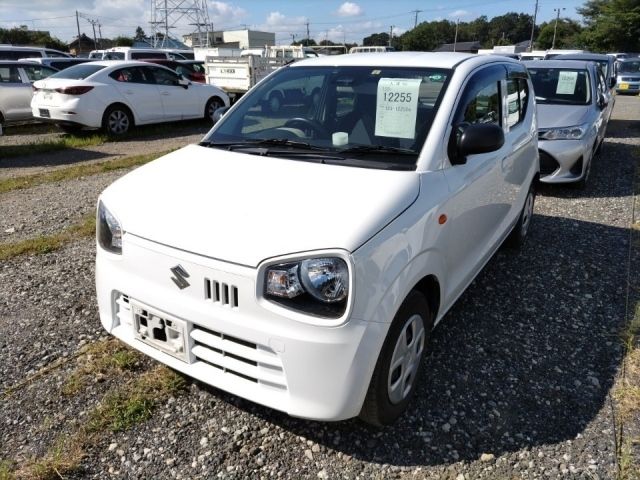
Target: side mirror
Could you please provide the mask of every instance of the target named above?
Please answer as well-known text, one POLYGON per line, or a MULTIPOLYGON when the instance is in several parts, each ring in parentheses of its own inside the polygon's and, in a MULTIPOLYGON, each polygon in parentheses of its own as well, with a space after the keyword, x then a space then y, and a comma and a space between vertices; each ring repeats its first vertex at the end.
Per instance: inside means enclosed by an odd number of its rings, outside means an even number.
POLYGON ((611 77, 610 79, 609 77, 609 87, 610 89, 614 88, 617 82, 615 77, 611 77))
POLYGON ((486 123, 482 124, 466 124, 458 125, 454 130, 453 135, 457 135, 456 150, 456 158, 452 160, 452 164, 465 164, 467 155, 487 153, 495 151, 499 149, 503 146, 505 141, 504 132, 499 125, 492 123, 486 123))
POLYGON ((598 106, 601 110, 604 109, 607 105, 608 103, 606 99, 602 93, 600 91, 598 94, 597 104, 598 106))
POLYGON ((189 80, 181 76, 181 77, 178 82, 179 85, 186 89, 188 89, 188 88, 191 83, 189 80))
POLYGON ((214 124, 218 122, 227 111, 229 110, 230 106, 225 106, 219 108, 214 111, 213 118, 213 122, 214 124))

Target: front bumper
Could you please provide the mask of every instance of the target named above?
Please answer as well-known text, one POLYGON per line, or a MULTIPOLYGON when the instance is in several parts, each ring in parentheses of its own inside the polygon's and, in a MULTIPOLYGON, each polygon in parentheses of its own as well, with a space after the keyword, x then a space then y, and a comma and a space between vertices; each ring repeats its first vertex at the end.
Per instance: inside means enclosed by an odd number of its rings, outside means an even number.
POLYGON ((634 94, 640 92, 640 78, 628 78, 624 77, 618 77, 616 82, 616 92, 622 94, 634 94))
POLYGON ((154 243, 125 233, 122 256, 110 254, 98 247, 96 266, 96 280, 100 319, 105 329, 132 347, 177 370, 208 384, 255 402, 299 417, 322 420, 342 420, 359 414, 378 355, 388 329, 388 324, 352 319, 337 327, 306 324, 277 313, 277 309, 265 308, 256 297, 256 269, 199 256, 154 243), (142 340, 136 329, 139 325, 136 310, 185 326, 185 352, 172 354, 142 340), (181 290, 174 283, 170 269, 178 264, 188 273, 190 286, 181 290))
POLYGON ((547 183, 568 183, 581 181, 584 176, 586 171, 587 165, 591 160, 595 136, 593 137, 586 137, 580 140, 545 140, 539 139, 538 146, 540 153, 541 170, 540 171, 540 181, 547 183))

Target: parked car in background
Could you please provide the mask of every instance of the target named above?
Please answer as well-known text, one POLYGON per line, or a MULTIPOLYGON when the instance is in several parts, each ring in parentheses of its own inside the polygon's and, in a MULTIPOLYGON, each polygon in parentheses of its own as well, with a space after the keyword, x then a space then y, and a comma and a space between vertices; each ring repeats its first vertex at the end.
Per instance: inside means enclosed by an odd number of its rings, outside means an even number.
POLYGON ((508 58, 454 53, 392 52, 324 57, 299 61, 280 69, 255 86, 230 109, 199 144, 188 146, 142 167, 118 180, 100 195, 97 213, 96 285, 101 322, 105 329, 126 343, 173 368, 223 390, 298 417, 337 421, 358 415, 376 425, 393 423, 405 410, 417 388, 432 327, 440 321, 505 239, 517 245, 525 239, 532 219, 538 164, 535 106, 532 87, 524 65, 508 58), (309 84, 320 85, 319 102, 286 104, 277 112, 263 108, 263 99, 271 90, 306 90, 309 84))
POLYGON ((38 47, 31 47, 7 45, 0 45, 0 60, 17 60, 23 58, 55 57, 60 58, 64 58, 71 57, 71 55, 67 53, 58 50, 38 47))
POLYGON ((609 116, 609 104, 605 96, 606 82, 599 66, 593 62, 569 60, 545 60, 526 63, 533 85, 536 97, 538 116, 538 144, 540 152, 540 181, 548 183, 577 183, 581 188, 586 185, 593 159, 604 138, 609 116))
POLYGON ((640 92, 640 58, 636 57, 625 58, 617 62, 617 69, 616 92, 623 94, 631 93, 635 94, 640 92))
POLYGON ((616 81, 616 74, 615 59, 613 56, 605 54, 589 53, 578 53, 576 54, 565 54, 557 55, 553 60, 572 60, 593 61, 600 65, 606 80, 607 90, 611 90, 615 87, 616 81))
POLYGON ((56 69, 31 62, 5 61, 0 61, 0 124, 5 124, 33 119, 30 104, 33 94, 32 87, 32 82, 45 78, 57 72, 56 69))
POLYGON ((44 58, 21 58, 20 61, 25 61, 39 64, 55 68, 57 70, 62 70, 71 66, 92 61, 87 58, 75 58, 71 57, 67 58, 49 57, 44 58))
POLYGON ((167 52, 171 58, 171 59, 176 60, 194 60, 194 54, 193 50, 183 49, 175 49, 163 48, 159 50, 167 52))
POLYGON ((141 59, 141 61, 162 65, 171 69, 178 73, 178 74, 191 81, 201 83, 206 83, 206 80, 204 72, 203 62, 199 62, 202 70, 197 70, 193 65, 195 63, 188 63, 185 61, 180 61, 161 59, 141 59))
POLYGON ((190 82, 168 68, 143 62, 100 61, 77 65, 64 70, 42 81, 35 82, 34 87, 35 92, 31 104, 33 115, 40 120, 54 122, 66 131, 76 131, 83 128, 102 128, 108 133, 114 135, 124 134, 135 125, 200 118, 212 118, 216 109, 229 105, 228 95, 215 86, 190 82))
POLYGON ((170 54, 165 51, 157 49, 149 48, 116 47, 104 50, 102 58, 104 60, 133 60, 148 59, 152 58, 157 59, 164 59, 171 60, 170 54))

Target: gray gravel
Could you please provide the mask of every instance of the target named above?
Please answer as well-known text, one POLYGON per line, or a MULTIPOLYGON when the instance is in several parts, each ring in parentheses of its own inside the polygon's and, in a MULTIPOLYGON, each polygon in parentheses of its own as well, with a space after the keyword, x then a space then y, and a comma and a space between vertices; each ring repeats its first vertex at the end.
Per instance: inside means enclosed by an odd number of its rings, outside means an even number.
MULTIPOLYGON (((530 238, 520 253, 503 249, 493 258, 433 334, 425 370, 411 413, 390 428, 378 430, 354 420, 336 423, 322 423, 299 420, 191 381, 188 392, 161 405, 149 420, 125 432, 112 435, 90 449, 76 478, 267 478, 407 478, 450 479, 537 478, 608 479, 616 477, 615 446, 609 392, 619 372, 623 350, 616 333, 625 320, 633 178, 640 144, 640 97, 619 97, 602 154, 594 164, 589 186, 583 191, 560 187, 541 187, 530 238)), ((47 255, 14 259, 0 265, 0 389, 4 390, 43 365, 76 351, 84 343, 102 336, 96 312, 93 282, 93 242, 87 239, 47 255)), ((68 370, 67 366, 39 380, 0 403, 0 458, 20 459, 42 452, 58 432, 71 428, 109 386, 98 385, 75 399, 59 399, 58 388, 68 370)), ((89 202, 102 179, 69 182, 23 199, 40 198, 43 203, 59 206, 70 218, 79 213, 61 199, 82 188, 78 203, 89 202)), ((0 196, 3 211, 7 196, 0 196)))

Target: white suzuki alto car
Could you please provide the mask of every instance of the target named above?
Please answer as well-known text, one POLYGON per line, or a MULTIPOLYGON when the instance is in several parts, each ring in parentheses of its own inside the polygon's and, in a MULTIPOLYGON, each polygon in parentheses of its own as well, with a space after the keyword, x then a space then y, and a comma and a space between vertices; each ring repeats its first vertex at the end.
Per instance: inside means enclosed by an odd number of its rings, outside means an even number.
POLYGON ((323 420, 339 420, 357 416, 375 424, 390 424, 404 411, 415 391, 426 346, 432 330, 505 239, 517 244, 523 241, 531 221, 538 173, 537 129, 532 87, 524 65, 505 57, 405 52, 316 58, 291 64, 267 77, 228 111, 199 145, 188 146, 129 173, 102 192, 98 207, 97 290, 101 323, 109 332, 140 351, 207 384, 295 416, 323 420), (274 113, 265 100, 274 89, 290 98, 274 113))

